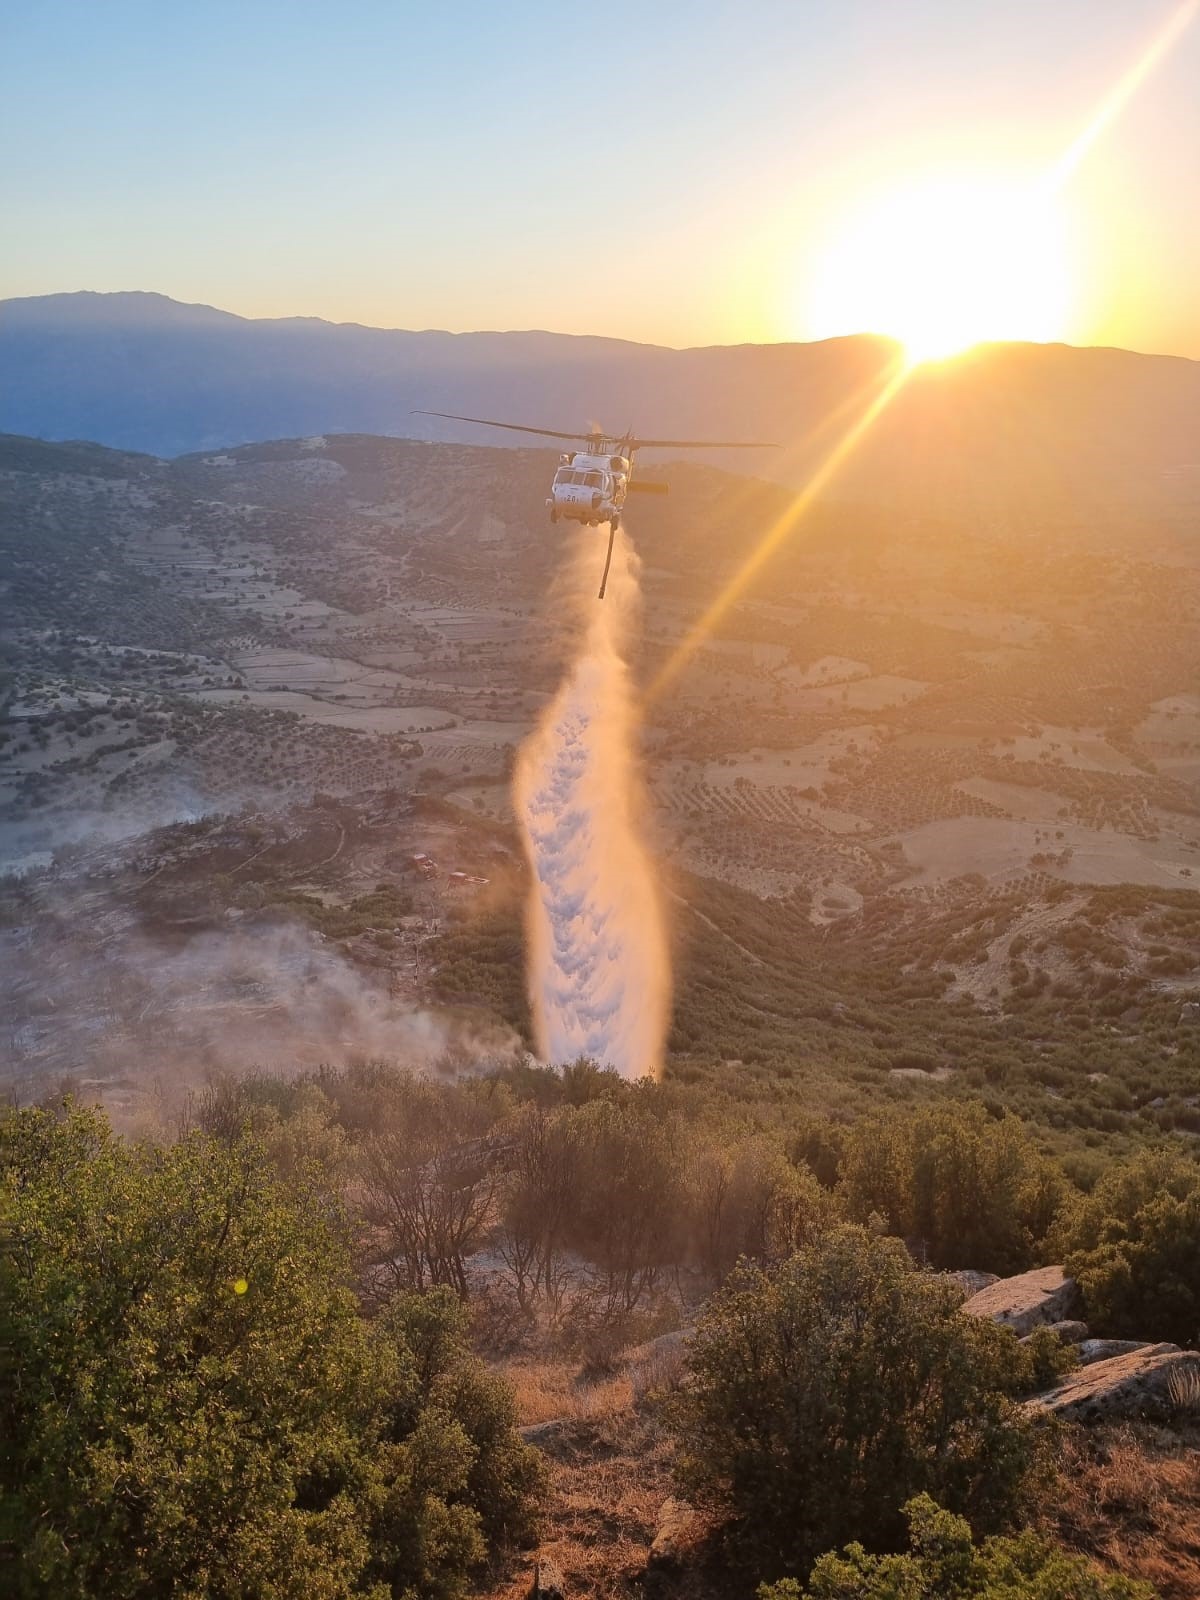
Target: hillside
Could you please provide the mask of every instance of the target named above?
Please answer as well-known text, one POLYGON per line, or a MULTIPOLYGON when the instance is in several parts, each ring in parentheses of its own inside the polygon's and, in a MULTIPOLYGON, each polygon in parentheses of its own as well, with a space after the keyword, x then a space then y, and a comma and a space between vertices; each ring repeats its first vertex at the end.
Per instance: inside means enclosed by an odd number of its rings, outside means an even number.
MULTIPOLYGON (((590 419, 667 435, 767 439, 783 448, 752 457, 752 470, 800 486, 842 427, 878 387, 897 353, 887 341, 856 337, 811 344, 671 349, 608 339, 533 332, 457 334, 378 329, 303 318, 253 320, 155 295, 81 293, 0 302, 0 358, 7 380, 0 406, 0 429, 50 439, 90 439, 118 448, 174 455, 266 438, 354 432, 503 443, 505 438, 411 416, 420 407, 584 427, 590 419)), ((925 510, 932 504, 995 518, 1022 519, 1033 505, 1106 518, 1119 506, 1154 504, 1181 519, 1194 512, 1200 490, 1200 363, 1115 350, 998 344, 913 374, 832 488, 839 497, 901 500, 925 510)))
MULTIPOLYGON (((5 719, 0 814, 5 861, 25 871, 4 893, 6 1080, 28 1088, 81 1070, 129 1110, 147 1093, 129 1061, 150 1058, 168 1096, 216 1065, 348 1061, 363 1053, 477 1060, 509 1056, 530 1037, 521 973, 523 872, 506 787, 514 753, 557 681, 567 637, 553 582, 572 541, 543 522, 548 453, 323 435, 165 461, 85 446, 2 440, 5 719)), ((788 1101, 844 1118, 891 1099, 960 1094, 1016 1108, 1058 1142, 1127 1145, 1159 1130, 1196 1131, 1200 734, 1199 561, 1160 513, 1101 527, 1046 512, 1013 529, 950 515, 920 520, 871 504, 818 507, 649 712, 643 743, 653 828, 674 927, 676 995, 667 1074, 755 1105, 788 1101)), ((639 509, 631 527, 645 566, 636 676, 648 684, 727 576, 790 502, 782 488, 702 466, 673 466, 671 497, 639 509)))

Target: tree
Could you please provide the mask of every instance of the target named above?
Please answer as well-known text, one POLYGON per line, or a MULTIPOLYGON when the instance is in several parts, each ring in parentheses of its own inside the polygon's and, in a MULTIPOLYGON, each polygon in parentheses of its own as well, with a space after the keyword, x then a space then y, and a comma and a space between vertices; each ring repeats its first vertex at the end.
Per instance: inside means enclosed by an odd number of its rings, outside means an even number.
MULTIPOLYGON (((445 1287, 422 1294, 409 1292, 396 1297, 379 1320, 379 1334, 389 1346, 413 1353, 417 1379, 418 1407, 455 1420, 470 1444, 465 1454, 467 1503, 476 1516, 486 1546, 526 1541, 533 1536, 536 1512, 545 1488, 545 1468, 542 1456, 522 1441, 516 1427, 516 1409, 511 1389, 472 1354, 469 1341, 470 1318, 467 1308, 453 1291, 445 1287)), ((407 1420, 394 1406, 388 1423, 393 1429, 407 1420)))
POLYGON ((719 1283, 743 1255, 762 1260, 789 1255, 802 1244, 808 1242, 832 1220, 832 1201, 808 1169, 793 1166, 776 1143, 763 1136, 753 1136, 734 1143, 706 1138, 697 1139, 689 1165, 689 1196, 696 1258, 710 1282, 719 1283))
POLYGON ((828 1553, 818 1560, 805 1587, 792 1578, 760 1587, 759 1600, 1081 1600, 1156 1600, 1149 1585, 1120 1576, 1102 1573, 1085 1560, 1062 1551, 1034 1533, 989 1538, 980 1546, 974 1546, 969 1523, 940 1509, 928 1495, 918 1496, 903 1507, 910 1529, 912 1553, 870 1556, 859 1543, 849 1545, 841 1554, 828 1553))
POLYGON ((873 1549, 895 1548, 903 1536, 902 1504, 926 1490, 985 1529, 1001 1526, 1029 1485, 1038 1454, 1030 1424, 1008 1398, 1028 1382, 1031 1358, 1010 1332, 987 1320, 961 1316, 956 1289, 915 1268, 900 1243, 847 1225, 830 1231, 772 1273, 744 1264, 708 1306, 691 1345, 692 1383, 678 1404, 684 1486, 732 1515, 736 1540, 760 1576, 807 1569, 818 1554, 854 1536, 873 1549))
POLYGON ((573 1195, 578 1185, 574 1147, 567 1133, 568 1117, 548 1115, 541 1107, 527 1107, 512 1130, 510 1169, 505 1180, 496 1246, 510 1273, 519 1305, 525 1310, 531 1299, 542 1297, 555 1316, 560 1308, 562 1291, 561 1254, 564 1233, 573 1195))
POLYGON ((1179 1151, 1165 1148, 1144 1151, 1105 1170, 1088 1196, 1079 1198, 1064 1218, 1057 1235, 1067 1271, 1078 1280, 1084 1294, 1089 1320, 1098 1331, 1110 1336, 1167 1340, 1182 1344, 1200 1344, 1200 1162, 1179 1151))
POLYGON ((341 1192, 347 1161, 345 1133, 334 1119, 336 1107, 312 1079, 286 1079, 256 1070, 242 1076, 218 1076, 197 1094, 188 1094, 180 1120, 180 1131, 189 1133, 194 1127, 231 1146, 250 1133, 264 1146, 276 1170, 285 1178, 316 1177, 335 1195, 341 1192))
POLYGON ((842 1160, 840 1193, 849 1216, 865 1224, 874 1213, 883 1217, 891 1231, 922 1243, 930 1263, 940 1268, 973 1267, 1005 1274, 1029 1268, 1065 1197, 1068 1185, 1060 1170, 1039 1153, 1022 1122, 1011 1114, 995 1120, 980 1104, 950 1102, 865 1119, 849 1131, 842 1160))
POLYGON ((377 1127, 362 1140, 359 1149, 359 1170, 366 1201, 365 1214, 380 1236, 382 1267, 403 1287, 449 1284, 465 1297, 467 1291, 466 1260, 480 1242, 491 1217, 498 1179, 497 1163, 485 1140, 492 1123, 492 1113, 462 1089, 428 1083, 407 1075, 391 1078, 376 1104, 377 1127))
POLYGON ((596 1287, 606 1316, 634 1311, 654 1289, 663 1270, 680 1259, 683 1192, 676 1152, 685 1140, 682 1128, 637 1104, 596 1098, 570 1112, 565 1123, 573 1154, 576 1179, 568 1222, 568 1242, 596 1264, 596 1287))
POLYGON ((260 1144, 244 1139, 228 1145, 196 1133, 166 1149, 120 1141, 96 1113, 26 1111, 0 1125, 5 1357, 0 1402, 0 1556, 7 1556, 16 1595, 141 1600, 167 1593, 210 1600, 338 1600, 344 1596, 455 1595, 497 1531, 517 1526, 537 1476, 498 1393, 490 1390, 443 1298, 417 1311, 400 1304, 368 1330, 347 1287, 348 1261, 336 1212, 326 1192, 275 1175, 260 1144))

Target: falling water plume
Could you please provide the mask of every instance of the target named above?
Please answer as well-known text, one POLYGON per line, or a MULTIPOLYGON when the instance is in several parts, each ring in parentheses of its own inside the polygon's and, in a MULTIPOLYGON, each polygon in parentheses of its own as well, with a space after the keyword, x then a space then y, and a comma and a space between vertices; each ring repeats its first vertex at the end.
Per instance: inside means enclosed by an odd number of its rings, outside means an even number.
POLYGON ((669 1011, 670 979, 668 948, 656 874, 640 830, 641 792, 634 752, 637 717, 629 671, 620 652, 624 629, 638 596, 638 563, 623 534, 617 534, 608 600, 595 600, 594 541, 589 540, 569 573, 582 618, 578 649, 555 696, 520 752, 514 780, 514 800, 532 873, 527 915, 527 979, 539 1055, 556 1065, 586 1056, 631 1078, 659 1074, 669 1011))

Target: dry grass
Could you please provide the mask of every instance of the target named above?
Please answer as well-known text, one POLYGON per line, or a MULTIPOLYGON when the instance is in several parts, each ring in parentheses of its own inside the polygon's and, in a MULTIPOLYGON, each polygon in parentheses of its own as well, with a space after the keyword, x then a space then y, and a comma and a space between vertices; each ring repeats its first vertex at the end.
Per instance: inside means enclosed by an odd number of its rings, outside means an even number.
POLYGON ((634 1402, 634 1391, 630 1376, 624 1373, 590 1382, 581 1379, 573 1365, 562 1361, 527 1359, 504 1364, 503 1371, 515 1394, 519 1427, 552 1420, 597 1421, 611 1418, 629 1410, 634 1402))
MULTIPOLYGON (((526 1553, 492 1576, 490 1584, 481 1591, 481 1600, 521 1600, 528 1593, 536 1557, 555 1562, 562 1570, 568 1595, 577 1600, 633 1600, 650 1592, 644 1584, 647 1558, 663 1503, 676 1492, 672 1477, 673 1455, 670 1444, 652 1418, 635 1410, 599 1423, 579 1423, 551 1446, 551 1493, 538 1550, 526 1553)), ((728 1590, 702 1556, 680 1573, 655 1579, 654 1595, 673 1600, 714 1600, 728 1590)))
MULTIPOLYGON (((674 1450, 653 1397, 676 1384, 684 1368, 683 1350, 653 1343, 627 1352, 621 1373, 591 1383, 580 1379, 576 1362, 523 1358, 504 1364, 504 1374, 514 1388, 521 1426, 563 1419, 566 1425, 542 1441, 551 1473, 550 1495, 537 1551, 522 1552, 493 1573, 479 1592, 482 1600, 517 1600, 528 1593, 536 1558, 556 1562, 563 1571, 568 1594, 581 1600, 641 1597, 647 1557, 663 1503, 677 1492, 673 1477, 674 1450)), ((701 1562, 656 1588, 676 1600, 711 1600, 715 1592, 708 1569, 701 1562)))
POLYGON ((686 1335, 672 1336, 668 1335, 630 1351, 627 1356, 626 1369, 635 1401, 640 1403, 651 1397, 676 1391, 682 1385, 688 1367, 686 1335))
POLYGON ((1168 1380, 1168 1397, 1175 1414, 1190 1419, 1200 1416, 1200 1369, 1194 1364, 1172 1368, 1168 1380))
POLYGON ((1074 1430, 1068 1437, 1061 1459, 1062 1479, 1059 1502, 1048 1529, 1068 1544, 1113 1570, 1151 1583, 1165 1600, 1196 1600, 1200 1593, 1200 1429, 1193 1423, 1171 1431, 1141 1423, 1092 1431, 1074 1430))
MULTIPOLYGON (((658 1398, 678 1386, 687 1368, 682 1343, 656 1341, 626 1352, 619 1374, 590 1383, 582 1379, 576 1363, 551 1358, 514 1360, 503 1369, 515 1389, 521 1425, 563 1421, 541 1441, 551 1472, 550 1494, 538 1550, 515 1555, 491 1573, 478 1592, 479 1600, 523 1600, 531 1581, 535 1556, 558 1563, 574 1600, 645 1600, 646 1560, 663 1504, 674 1493, 672 1445, 658 1398)), ((1150 1583, 1164 1600, 1200 1600, 1200 1426, 1193 1414, 1170 1429, 1141 1424, 1063 1431, 1058 1502, 1047 1511, 1043 1532, 1109 1569, 1150 1583)), ((729 1573, 721 1568, 710 1528, 701 1525, 696 1556, 679 1574, 655 1575, 654 1600, 717 1600, 731 1592, 729 1573)), ((1184 1411, 1197 1399, 1190 1389, 1175 1400, 1184 1411)))
MULTIPOLYGON (((589 1381, 576 1361, 526 1355, 503 1364, 504 1375, 513 1387, 521 1426, 561 1422, 539 1440, 550 1466, 550 1494, 538 1549, 513 1556, 491 1573, 479 1592, 480 1600, 518 1600, 528 1592, 536 1556, 560 1565, 570 1595, 581 1600, 645 1600, 647 1558, 663 1503, 675 1493, 673 1445, 662 1420, 661 1397, 677 1389, 686 1376, 686 1340, 665 1338, 626 1350, 617 1373, 589 1381)), ((1150 1583, 1164 1600, 1200 1600, 1200 1386, 1193 1382, 1171 1394, 1180 1420, 1170 1429, 1142 1423, 1094 1429, 1063 1429, 1058 1496, 1043 1522, 1046 1534, 1114 1571, 1150 1583)), ((730 1574, 721 1570, 709 1527, 700 1526, 701 1544, 680 1573, 654 1575, 654 1600, 714 1600, 730 1592, 730 1574)))
POLYGON ((687 1369, 686 1346, 683 1336, 668 1335, 629 1349, 615 1361, 616 1370, 604 1376, 589 1376, 571 1361, 553 1357, 520 1357, 502 1363, 501 1371, 515 1394, 519 1427, 555 1420, 600 1421, 622 1415, 657 1395, 677 1390, 687 1369))

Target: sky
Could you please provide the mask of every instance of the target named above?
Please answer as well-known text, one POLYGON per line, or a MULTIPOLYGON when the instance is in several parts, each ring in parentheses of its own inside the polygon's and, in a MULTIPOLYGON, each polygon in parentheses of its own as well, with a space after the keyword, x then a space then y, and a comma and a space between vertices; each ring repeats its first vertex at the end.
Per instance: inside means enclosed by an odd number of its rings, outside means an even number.
POLYGON ((970 300, 958 321, 981 337, 1029 337, 1200 356, 1200 3, 1172 0, 616 0, 603 5, 326 0, 176 0, 0 1, 0 135, 9 158, 0 177, 0 296, 143 288, 253 316, 309 315, 399 328, 542 328, 679 345, 804 339, 857 330, 940 339, 938 271, 981 284, 1009 315, 993 320, 970 300), (1123 77, 1174 19, 1177 37, 1075 162, 1063 159, 1123 77), (1051 218, 1007 211, 1007 194, 1044 188, 1052 172, 1051 218), (953 233, 980 196, 984 220, 972 254, 953 233), (997 262, 985 221, 999 216, 1019 259, 997 262))

